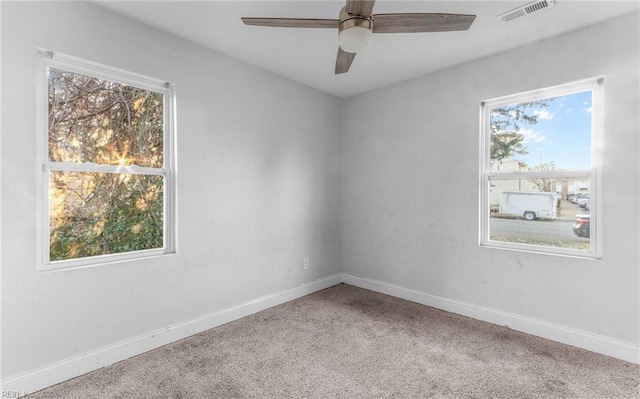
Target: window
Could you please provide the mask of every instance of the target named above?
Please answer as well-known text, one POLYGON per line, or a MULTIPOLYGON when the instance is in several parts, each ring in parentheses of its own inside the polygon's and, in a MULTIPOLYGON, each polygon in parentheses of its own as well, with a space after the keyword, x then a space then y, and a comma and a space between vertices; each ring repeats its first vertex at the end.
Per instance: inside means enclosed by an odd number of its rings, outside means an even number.
POLYGON ((43 221, 41 239, 43 260, 39 265, 42 270, 92 265, 165 254, 174 252, 174 201, 175 170, 173 151, 173 89, 168 83, 50 52, 41 52, 40 57, 40 106, 41 126, 38 137, 42 160, 42 199, 38 209, 43 221))
POLYGON ((565 255, 597 258, 601 256, 599 197, 599 146, 601 142, 603 113, 603 79, 591 79, 570 84, 488 100, 481 103, 481 203, 480 246, 565 255))

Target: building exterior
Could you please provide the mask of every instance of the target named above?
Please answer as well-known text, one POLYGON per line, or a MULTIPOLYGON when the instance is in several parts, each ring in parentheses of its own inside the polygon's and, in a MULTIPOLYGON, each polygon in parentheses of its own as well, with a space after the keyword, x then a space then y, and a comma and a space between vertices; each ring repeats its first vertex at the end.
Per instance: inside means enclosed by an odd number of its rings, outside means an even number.
MULTIPOLYGON (((490 194, 489 199, 491 206, 497 210, 500 200, 501 193, 505 191, 537 191, 554 192, 560 195, 564 198, 569 194, 575 194, 589 191, 589 181, 584 179, 564 179, 560 180, 548 179, 515 179, 511 180, 491 180, 490 194)), ((508 158, 498 161, 492 162, 490 169, 491 172, 521 172, 537 170, 537 167, 532 167, 520 160, 508 158)))

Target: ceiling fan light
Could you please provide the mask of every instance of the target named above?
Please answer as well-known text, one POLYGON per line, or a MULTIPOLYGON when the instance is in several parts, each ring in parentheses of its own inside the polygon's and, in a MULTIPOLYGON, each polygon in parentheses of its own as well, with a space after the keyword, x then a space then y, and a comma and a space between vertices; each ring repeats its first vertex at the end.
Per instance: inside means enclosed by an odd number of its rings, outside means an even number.
POLYGON ((342 50, 349 53, 357 53, 363 51, 371 44, 372 38, 372 30, 361 26, 355 26, 342 30, 339 33, 339 44, 342 50))

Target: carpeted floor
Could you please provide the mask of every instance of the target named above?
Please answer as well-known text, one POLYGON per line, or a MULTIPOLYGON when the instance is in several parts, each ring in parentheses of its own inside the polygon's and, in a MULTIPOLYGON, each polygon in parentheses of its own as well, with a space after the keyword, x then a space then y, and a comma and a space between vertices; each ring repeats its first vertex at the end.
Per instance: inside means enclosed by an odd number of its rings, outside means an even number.
POLYGON ((388 398, 640 398, 640 366, 384 295, 342 284, 213 329, 35 393, 32 398, 388 398))

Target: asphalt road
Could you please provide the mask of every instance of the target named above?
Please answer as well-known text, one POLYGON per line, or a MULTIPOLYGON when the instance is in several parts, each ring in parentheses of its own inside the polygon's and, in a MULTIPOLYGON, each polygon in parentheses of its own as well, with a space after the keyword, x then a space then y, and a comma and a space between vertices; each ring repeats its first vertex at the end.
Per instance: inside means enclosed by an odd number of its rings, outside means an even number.
POLYGON ((572 228, 574 221, 552 220, 539 220, 529 221, 517 219, 512 219, 492 218, 490 222, 490 228, 491 236, 506 236, 517 237, 526 239, 547 240, 571 240, 575 239, 578 243, 585 241, 574 234, 572 228))

